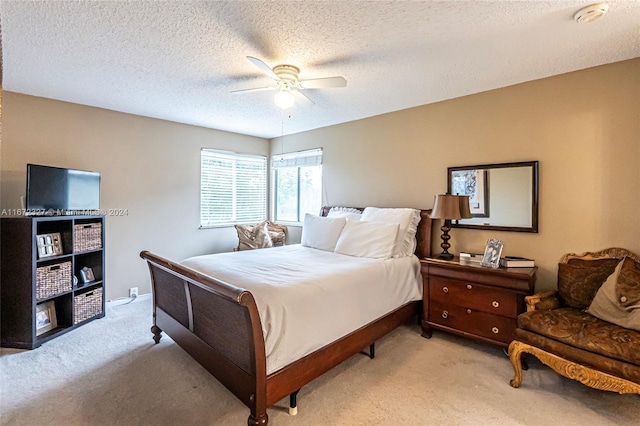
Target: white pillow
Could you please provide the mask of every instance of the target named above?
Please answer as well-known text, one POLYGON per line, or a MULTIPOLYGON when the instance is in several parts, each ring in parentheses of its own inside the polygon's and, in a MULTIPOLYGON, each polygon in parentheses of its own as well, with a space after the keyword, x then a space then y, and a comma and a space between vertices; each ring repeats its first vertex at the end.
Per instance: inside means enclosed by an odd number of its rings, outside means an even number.
POLYGON ((329 213, 334 212, 338 212, 355 213, 360 214, 363 212, 362 211, 355 208, 349 207, 332 207, 329 213))
POLYGON ((361 220, 362 214, 363 213, 356 209, 337 207, 332 207, 326 217, 343 217, 352 220, 357 221, 361 220))
POLYGON ((359 257, 376 258, 386 259, 392 257, 395 241, 398 233, 399 225, 397 224, 375 222, 355 221, 348 220, 337 242, 335 249, 336 253, 359 257))
POLYGON ((416 242, 415 237, 418 225, 420 221, 420 214, 419 210, 408 208, 385 208, 367 207, 364 211, 361 220, 366 221, 380 222, 398 224, 399 226, 398 234, 396 238, 392 257, 397 257, 412 256, 416 248, 416 242))
POLYGON ((307 213, 304 219, 301 240, 301 245, 327 251, 334 251, 338 239, 346 223, 347 218, 332 218, 315 216, 307 213))

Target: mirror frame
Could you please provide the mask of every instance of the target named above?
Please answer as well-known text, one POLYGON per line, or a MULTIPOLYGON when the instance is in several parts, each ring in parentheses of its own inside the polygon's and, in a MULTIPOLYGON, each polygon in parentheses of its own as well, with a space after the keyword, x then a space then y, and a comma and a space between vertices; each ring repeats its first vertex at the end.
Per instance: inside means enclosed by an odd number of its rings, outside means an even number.
POLYGON ((451 194, 452 186, 452 172, 464 170, 489 169, 521 167, 532 167, 532 183, 531 194, 532 200, 531 223, 531 227, 504 226, 475 224, 462 224, 457 221, 452 221, 451 226, 457 228, 492 230, 505 231, 538 233, 538 189, 539 185, 538 178, 538 161, 529 161, 525 162, 520 162, 504 163, 464 166, 448 167, 447 172, 447 192, 451 194))

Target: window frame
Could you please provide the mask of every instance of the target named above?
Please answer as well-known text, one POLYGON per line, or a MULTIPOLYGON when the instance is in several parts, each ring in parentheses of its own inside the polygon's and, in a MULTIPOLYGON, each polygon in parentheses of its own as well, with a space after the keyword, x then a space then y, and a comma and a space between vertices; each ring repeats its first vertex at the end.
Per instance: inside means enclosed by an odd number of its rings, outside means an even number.
POLYGON ((320 206, 315 214, 319 212, 322 207, 322 198, 324 183, 322 162, 323 152, 323 148, 312 148, 314 149, 271 155, 271 166, 270 205, 271 203, 270 215, 273 220, 283 224, 295 226, 302 226, 305 212, 301 212, 301 169, 305 167, 311 167, 315 166, 319 167, 320 175, 320 206), (278 177, 278 169, 285 168, 293 168, 297 168, 296 208, 297 221, 286 220, 278 219, 277 215, 278 177), (276 162, 286 161, 292 165, 281 167, 276 167, 276 162), (309 164, 305 163, 304 159, 314 157, 313 163, 309 164))

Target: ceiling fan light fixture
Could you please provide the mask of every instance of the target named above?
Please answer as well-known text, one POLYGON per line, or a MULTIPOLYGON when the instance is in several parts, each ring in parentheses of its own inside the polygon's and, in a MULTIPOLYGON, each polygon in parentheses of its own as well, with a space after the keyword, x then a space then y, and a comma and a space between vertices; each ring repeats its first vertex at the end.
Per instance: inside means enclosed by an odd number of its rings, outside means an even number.
POLYGON ((249 61, 275 82, 272 86, 238 90, 233 90, 232 93, 245 93, 266 90, 277 90, 274 100, 275 104, 283 110, 291 108, 295 103, 297 97, 303 107, 306 103, 315 104, 312 100, 301 92, 305 89, 317 89, 346 87, 347 83, 346 79, 341 76, 319 78, 300 80, 298 78, 300 70, 296 66, 286 64, 278 65, 272 68, 261 60, 251 56, 246 56, 249 61))
POLYGON ((295 99, 292 93, 288 90, 280 90, 275 96, 274 101, 277 106, 282 109, 287 109, 292 107, 295 103, 295 99))
POLYGON ((579 10, 574 16, 574 20, 579 23, 589 23, 594 21, 600 18, 607 13, 609 9, 609 5, 605 2, 593 4, 579 10))

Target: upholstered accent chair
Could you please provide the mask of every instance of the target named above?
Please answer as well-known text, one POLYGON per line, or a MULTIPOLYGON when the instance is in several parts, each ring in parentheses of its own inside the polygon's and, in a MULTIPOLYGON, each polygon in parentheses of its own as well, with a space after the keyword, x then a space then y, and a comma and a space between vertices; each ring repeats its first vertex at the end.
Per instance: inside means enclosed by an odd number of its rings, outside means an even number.
POLYGON ((510 383, 515 389, 521 385, 523 376, 521 358, 523 353, 531 354, 558 373, 568 378, 573 379, 593 388, 621 393, 640 393, 640 257, 625 249, 612 248, 601 251, 565 255, 558 265, 558 291, 550 291, 525 297, 528 310, 517 318, 516 339, 509 345, 509 355, 514 371, 514 377, 510 383))

